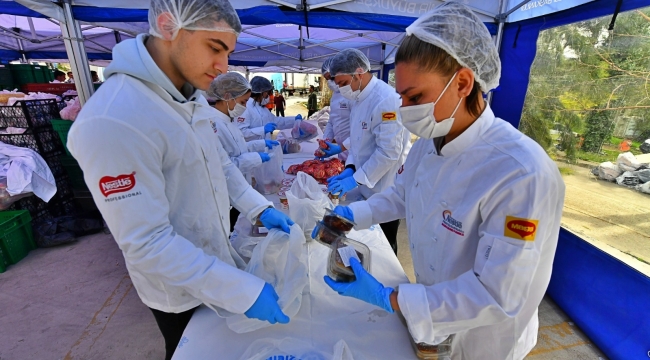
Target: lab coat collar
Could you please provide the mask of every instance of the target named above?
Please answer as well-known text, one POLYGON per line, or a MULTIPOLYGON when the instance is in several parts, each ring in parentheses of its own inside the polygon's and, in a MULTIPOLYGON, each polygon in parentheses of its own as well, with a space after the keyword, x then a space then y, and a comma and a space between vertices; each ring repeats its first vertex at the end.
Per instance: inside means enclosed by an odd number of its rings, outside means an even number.
POLYGON ((232 122, 232 119, 227 115, 223 113, 219 110, 213 107, 211 108, 216 112, 215 117, 217 117, 217 118, 225 123, 229 123, 232 122))
POLYGON ((465 150, 470 147, 491 127, 494 122, 495 118, 494 114, 489 105, 486 102, 486 107, 482 114, 472 125, 456 138, 444 146, 441 151, 441 156, 452 156, 461 153, 465 150))
POLYGON ((365 88, 363 89, 358 98, 357 101, 360 102, 364 101, 372 93, 374 88, 376 87, 378 79, 373 76, 372 78, 365 88))

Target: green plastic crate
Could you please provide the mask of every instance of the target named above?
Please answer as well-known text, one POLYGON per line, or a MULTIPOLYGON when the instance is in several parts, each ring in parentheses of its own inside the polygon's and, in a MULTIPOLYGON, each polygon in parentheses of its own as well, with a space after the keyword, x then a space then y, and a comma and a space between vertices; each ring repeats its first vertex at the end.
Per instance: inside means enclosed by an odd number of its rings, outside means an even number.
POLYGON ((31 83, 36 83, 36 78, 35 78, 33 66, 29 64, 10 64, 8 65, 11 70, 13 77, 15 87, 26 84, 31 83))
POLYGON ((6 65, 0 64, 0 89, 6 89, 13 90, 14 88, 14 82, 12 73, 10 68, 6 65))
POLYGON ((51 123, 54 129, 58 134, 65 148, 65 150, 68 156, 72 156, 71 155, 67 147, 67 141, 69 130, 73 123, 72 121, 59 119, 51 119, 51 123))
POLYGON ((34 73, 35 83, 46 83, 50 82, 46 79, 46 75, 43 70, 48 68, 45 66, 37 65, 33 65, 33 69, 34 73))
POLYGON ((15 264, 24 258, 32 250, 36 248, 33 236, 31 222, 31 216, 27 210, 19 210, 15 211, 4 211, 0 212, 0 272, 4 272, 8 265, 15 264))
POLYGON ((83 172, 78 163, 72 156, 61 156, 60 160, 62 165, 66 171, 70 179, 71 185, 74 190, 88 190, 87 186, 84 179, 83 172))

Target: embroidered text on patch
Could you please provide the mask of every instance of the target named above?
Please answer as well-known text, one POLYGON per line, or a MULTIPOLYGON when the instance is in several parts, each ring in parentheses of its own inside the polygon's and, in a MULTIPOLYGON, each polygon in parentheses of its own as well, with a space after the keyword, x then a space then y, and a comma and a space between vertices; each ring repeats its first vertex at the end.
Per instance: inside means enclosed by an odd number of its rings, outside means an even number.
POLYGON ((511 216, 507 216, 505 222, 504 236, 519 240, 530 241, 535 241, 536 233, 539 221, 537 220, 521 218, 511 216))
POLYGON ((463 236, 464 236, 464 232, 462 228, 462 222, 457 220, 452 217, 452 212, 448 210, 444 210, 446 211, 443 211, 443 219, 442 226, 446 228, 448 230, 458 235, 463 236))

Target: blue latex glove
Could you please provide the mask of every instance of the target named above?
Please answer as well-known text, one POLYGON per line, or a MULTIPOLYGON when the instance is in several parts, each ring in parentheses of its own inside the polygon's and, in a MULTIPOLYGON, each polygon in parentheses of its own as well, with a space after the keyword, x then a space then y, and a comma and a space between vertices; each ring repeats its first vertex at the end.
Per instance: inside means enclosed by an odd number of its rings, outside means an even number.
POLYGON ((294 225, 294 223, 288 216, 281 212, 273 208, 268 208, 262 212, 259 218, 263 225, 268 229, 280 229, 286 233, 290 233, 290 226, 294 225))
POLYGON ((353 176, 355 171, 351 168, 347 168, 340 174, 329 178, 327 179, 328 183, 332 183, 333 181, 340 180, 353 176))
POLYGON ((302 120, 303 118, 301 114, 298 114, 295 118, 295 120, 302 120))
POLYGON ((270 155, 266 153, 261 152, 257 153, 259 154, 262 160, 262 164, 263 163, 270 161, 270 155))
POLYGON ((291 319, 283 313, 277 302, 279 298, 274 289, 269 283, 266 283, 257 299, 254 303, 244 314, 249 318, 253 318, 268 322, 272 324, 278 323, 287 324, 291 319))
POLYGON ((377 306, 385 310, 390 313, 394 312, 390 303, 390 295, 394 290, 393 288, 385 287, 366 271, 357 259, 351 257, 350 265, 356 277, 355 281, 348 283, 335 281, 328 276, 324 276, 324 280, 328 286, 341 295, 355 298, 377 306))
POLYGON ((277 141, 271 140, 265 140, 265 143, 267 148, 271 149, 275 146, 279 146, 281 144, 277 141))
POLYGON ((354 214, 350 208, 351 207, 338 205, 334 208, 333 212, 336 214, 341 216, 353 222, 354 222, 354 214))
POLYGON ((273 123, 266 123, 268 124, 264 125, 264 129, 265 133, 271 133, 277 129, 277 124, 273 123))
POLYGON ((329 192, 334 194, 339 193, 343 195, 359 186, 354 178, 355 177, 348 177, 346 178, 329 182, 328 189, 329 192))
POLYGON ((325 149, 321 148, 321 149, 327 156, 327 157, 339 154, 340 153, 343 151, 340 145, 335 144, 328 142, 327 143, 330 149, 325 149))

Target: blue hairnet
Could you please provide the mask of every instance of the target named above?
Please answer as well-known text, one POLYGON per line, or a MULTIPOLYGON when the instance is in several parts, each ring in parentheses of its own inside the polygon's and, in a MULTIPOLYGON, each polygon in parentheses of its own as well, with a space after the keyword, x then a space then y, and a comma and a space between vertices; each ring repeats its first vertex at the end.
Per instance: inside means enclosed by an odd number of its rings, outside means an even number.
POLYGON ((250 82, 251 88, 253 93, 261 93, 273 90, 273 86, 269 80, 261 76, 255 76, 250 82))

